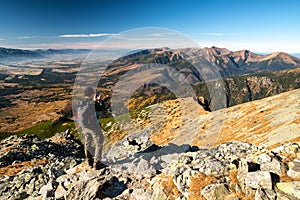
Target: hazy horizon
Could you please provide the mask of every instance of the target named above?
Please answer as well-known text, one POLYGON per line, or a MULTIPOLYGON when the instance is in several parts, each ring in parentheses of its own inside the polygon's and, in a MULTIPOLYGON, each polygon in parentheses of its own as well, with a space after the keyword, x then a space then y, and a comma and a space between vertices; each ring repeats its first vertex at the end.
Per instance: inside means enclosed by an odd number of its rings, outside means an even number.
MULTIPOLYGON (((27 50, 33 50, 31 51, 40 50, 47 50, 51 49, 58 50, 67 50, 69 49, 74 50, 78 50, 95 51, 121 51, 132 50, 132 48, 125 48, 107 49, 101 49, 83 48, 26 48, 10 47, 0 46, 0 48, 16 49, 27 50)), ((231 51, 235 51, 248 50, 254 53, 261 55, 266 55, 270 54, 275 53, 277 52, 259 52, 253 51, 250 49, 243 49, 233 50, 225 47, 221 47, 213 45, 215 46, 213 47, 224 48, 225 48, 231 51)), ((300 58, 300 51, 292 53, 286 52, 283 53, 287 53, 293 56, 298 57, 300 58)), ((202 48, 211 48, 214 46, 209 46, 211 47, 199 47, 202 48)), ((165 48, 163 47, 156 47, 159 48, 165 48)), ((185 48, 189 48, 191 47, 187 47, 185 48)), ((138 48, 135 50, 139 50, 138 48)), ((284 52, 282 51, 281 51, 279 52, 284 52)), ((140 50, 142 50, 141 48, 140 50)))

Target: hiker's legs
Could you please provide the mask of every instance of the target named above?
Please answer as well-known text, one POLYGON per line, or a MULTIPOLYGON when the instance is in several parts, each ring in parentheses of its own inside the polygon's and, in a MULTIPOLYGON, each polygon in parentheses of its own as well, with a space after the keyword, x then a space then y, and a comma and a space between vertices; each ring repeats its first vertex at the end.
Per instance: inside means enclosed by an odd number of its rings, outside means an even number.
POLYGON ((95 163, 96 165, 96 163, 101 161, 102 157, 102 152, 104 140, 104 136, 100 128, 95 131, 94 131, 92 135, 95 145, 94 164, 95 163))
POLYGON ((93 154, 92 139, 93 139, 92 135, 92 131, 88 129, 84 129, 83 131, 84 137, 84 150, 85 156, 88 162, 89 166, 93 166, 93 154))

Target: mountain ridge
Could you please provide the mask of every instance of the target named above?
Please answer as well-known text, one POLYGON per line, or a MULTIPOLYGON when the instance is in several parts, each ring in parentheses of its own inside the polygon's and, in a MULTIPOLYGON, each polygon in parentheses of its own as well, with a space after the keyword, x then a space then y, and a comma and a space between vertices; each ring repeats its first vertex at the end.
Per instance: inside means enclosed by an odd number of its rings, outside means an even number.
POLYGON ((201 58, 200 66, 204 60, 208 61, 213 67, 214 65, 223 77, 240 75, 250 73, 271 72, 300 67, 300 59, 284 52, 277 52, 265 55, 260 55, 247 50, 231 51, 225 48, 219 48, 214 46, 210 48, 205 47, 201 49, 194 48, 176 49, 161 48, 142 50, 115 60, 108 68, 114 70, 122 67, 122 71, 126 71, 126 67, 138 63, 148 63, 150 62, 162 65, 170 65, 175 62, 185 61, 190 62, 191 67, 195 57, 201 58))
MULTIPOLYGON (((227 49, 215 47, 199 49, 194 48, 176 49, 161 48, 142 50, 120 58, 112 62, 108 67, 101 79, 99 85, 108 88, 113 88, 114 84, 118 82, 120 77, 126 78, 127 72, 138 71, 135 73, 130 73, 132 84, 138 84, 146 80, 159 80, 166 80, 174 74, 174 69, 181 74, 183 74, 185 78, 193 88, 197 96, 203 96, 208 102, 212 102, 205 85, 210 81, 210 77, 215 77, 219 73, 218 77, 223 79, 224 85, 226 91, 227 107, 249 101, 262 98, 300 87, 298 78, 296 78, 299 73, 296 69, 300 68, 300 59, 285 53, 279 52, 266 55, 259 55, 247 50, 235 51, 230 51, 227 49), (138 69, 145 65, 151 67, 153 72, 149 72, 147 77, 141 75, 138 69), (285 70, 290 71, 285 73, 280 73, 285 70), (205 80, 202 75, 206 73, 205 80), (215 75, 210 73, 215 70, 215 75)), ((157 98, 152 99, 153 103, 163 96, 171 96, 166 89, 157 85, 148 85, 140 89, 140 97, 143 98, 155 93, 157 90, 156 94, 157 98), (166 90, 168 94, 163 94, 166 90)), ((135 93, 133 97, 139 97, 135 93)))

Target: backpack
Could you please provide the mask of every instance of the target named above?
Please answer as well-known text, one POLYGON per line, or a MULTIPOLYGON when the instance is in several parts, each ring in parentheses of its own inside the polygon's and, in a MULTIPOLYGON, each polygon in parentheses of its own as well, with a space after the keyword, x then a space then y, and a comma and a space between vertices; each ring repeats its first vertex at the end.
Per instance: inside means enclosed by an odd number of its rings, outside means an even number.
POLYGON ((98 124, 99 126, 98 114, 95 109, 95 103, 91 100, 87 99, 85 100, 80 102, 77 107, 76 120, 78 126, 82 128, 84 127, 87 128, 94 129, 96 124, 98 124), (90 112, 93 110, 95 110, 95 112, 90 112))
POLYGON ((82 101, 78 103, 77 109, 76 113, 75 120, 78 126, 82 128, 85 125, 83 124, 84 118, 84 113, 87 109, 88 105, 86 101, 82 101))

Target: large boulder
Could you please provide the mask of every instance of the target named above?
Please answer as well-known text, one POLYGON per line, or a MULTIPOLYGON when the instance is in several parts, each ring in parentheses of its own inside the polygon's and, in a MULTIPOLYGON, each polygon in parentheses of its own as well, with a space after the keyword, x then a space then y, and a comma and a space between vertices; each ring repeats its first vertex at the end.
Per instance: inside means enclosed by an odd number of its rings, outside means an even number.
POLYGON ((260 165, 260 170, 262 171, 266 171, 271 172, 278 175, 279 176, 283 175, 286 171, 286 169, 285 165, 276 158, 274 157, 276 156, 270 156, 265 153, 260 155, 258 161, 260 165))
POLYGON ((285 182, 277 183, 276 185, 279 190, 285 194, 289 195, 292 197, 290 198, 300 199, 300 181, 295 181, 293 182, 285 182))
POLYGON ((255 189, 261 188, 264 189, 272 189, 272 180, 270 172, 262 171, 257 171, 255 172, 248 172, 246 176, 245 182, 246 186, 248 186, 255 189))

